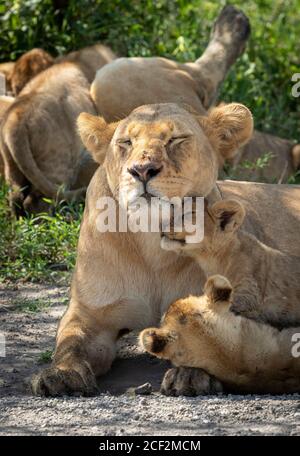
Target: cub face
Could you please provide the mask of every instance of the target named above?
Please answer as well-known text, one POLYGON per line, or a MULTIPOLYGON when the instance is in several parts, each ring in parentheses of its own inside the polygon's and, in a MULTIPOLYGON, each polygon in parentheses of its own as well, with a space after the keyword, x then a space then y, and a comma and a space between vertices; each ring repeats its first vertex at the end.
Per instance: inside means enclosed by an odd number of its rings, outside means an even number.
MULTIPOLYGON (((243 223, 245 216, 245 211, 244 206, 238 201, 229 199, 216 202, 210 206, 205 202, 204 217, 204 236, 202 241, 198 243, 191 243, 185 242, 192 233, 185 232, 184 227, 184 219, 187 214, 183 214, 183 220, 181 225, 183 229, 177 232, 171 227, 170 232, 162 233, 161 247, 165 250, 177 251, 179 254, 185 252, 190 255, 194 252, 196 256, 209 255, 226 246, 234 236, 243 223)), ((197 219, 194 211, 196 211, 196 205, 193 204, 193 211, 190 217, 194 225, 197 219)), ((175 226, 175 220, 172 225, 175 226)))
POLYGON ((234 155, 238 147, 248 141, 252 135, 253 124, 251 112, 241 104, 231 104, 213 109, 208 117, 189 112, 189 108, 184 108, 172 103, 143 105, 136 109, 125 119, 112 124, 106 124, 105 119, 82 113, 78 119, 79 132, 83 142, 98 163, 104 163, 110 188, 115 198, 128 205, 134 204, 140 196, 166 198, 190 196, 205 196, 211 192, 217 179, 219 164, 223 159, 234 155))
POLYGON ((142 331, 139 336, 139 342, 143 349, 152 354, 160 358, 168 359, 178 366, 201 367, 198 363, 202 361, 207 363, 213 351, 216 347, 212 344, 212 340, 215 329, 215 322, 217 318, 223 318, 225 314, 229 312, 232 300, 232 287, 229 281, 225 277, 216 275, 209 278, 205 284, 204 295, 197 297, 192 296, 172 303, 162 320, 160 328, 148 328, 142 331))

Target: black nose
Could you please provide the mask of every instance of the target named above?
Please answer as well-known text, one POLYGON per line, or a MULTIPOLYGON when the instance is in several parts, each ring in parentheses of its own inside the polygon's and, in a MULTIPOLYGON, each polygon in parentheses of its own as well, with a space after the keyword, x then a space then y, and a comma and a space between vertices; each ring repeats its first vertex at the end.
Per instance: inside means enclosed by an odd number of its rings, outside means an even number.
POLYGON ((162 169, 162 166, 151 162, 150 163, 144 164, 135 164, 130 168, 128 168, 128 171, 132 176, 145 183, 147 182, 154 177, 159 174, 162 169))

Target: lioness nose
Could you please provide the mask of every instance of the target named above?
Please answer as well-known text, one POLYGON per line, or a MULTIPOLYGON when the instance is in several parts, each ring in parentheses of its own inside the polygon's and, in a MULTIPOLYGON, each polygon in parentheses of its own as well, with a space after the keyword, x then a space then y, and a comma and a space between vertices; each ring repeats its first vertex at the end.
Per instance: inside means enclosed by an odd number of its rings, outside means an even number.
POLYGON ((150 163, 144 164, 135 164, 130 168, 128 168, 128 172, 134 177, 141 181, 146 183, 147 182, 154 177, 159 174, 162 169, 162 166, 151 162, 150 163))

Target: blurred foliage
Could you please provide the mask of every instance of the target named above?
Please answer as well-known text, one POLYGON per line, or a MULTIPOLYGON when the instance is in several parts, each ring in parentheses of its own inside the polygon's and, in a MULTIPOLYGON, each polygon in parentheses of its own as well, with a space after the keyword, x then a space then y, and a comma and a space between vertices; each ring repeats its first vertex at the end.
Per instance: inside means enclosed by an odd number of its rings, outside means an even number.
MULTIPOLYGON (((227 1, 179 0, 0 0, 0 61, 13 60, 32 47, 42 47, 55 55, 64 53, 100 41, 109 44, 119 55, 138 56, 161 55, 181 61, 193 60, 202 53, 208 41, 213 20, 227 1)), ((300 71, 300 0, 254 0, 250 1, 234 0, 233 4, 243 9, 250 19, 252 27, 252 36, 247 50, 231 71, 222 88, 221 98, 226 101, 242 101, 253 111, 257 127, 282 136, 300 140, 300 106, 299 99, 291 96, 291 74, 300 71)))

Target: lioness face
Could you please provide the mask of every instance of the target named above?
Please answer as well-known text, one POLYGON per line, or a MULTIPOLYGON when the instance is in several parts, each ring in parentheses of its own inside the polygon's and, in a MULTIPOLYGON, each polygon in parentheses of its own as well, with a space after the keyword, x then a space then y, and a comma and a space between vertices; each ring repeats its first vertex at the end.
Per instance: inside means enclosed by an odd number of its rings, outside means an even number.
POLYGON ((115 198, 127 205, 134 204, 138 197, 144 196, 149 200, 152 196, 167 199, 188 196, 207 196, 215 185, 220 164, 224 159, 232 157, 240 146, 250 139, 253 128, 252 114, 245 106, 235 103, 215 108, 206 116, 201 116, 174 103, 165 103, 142 106, 136 109, 125 119, 112 124, 107 124, 104 119, 83 112, 78 119, 79 131, 84 144, 98 163, 104 164, 107 174, 108 183, 115 198))
POLYGON ((137 109, 126 119, 119 124, 112 139, 111 146, 108 151, 105 163, 109 182, 112 192, 120 201, 130 205, 139 197, 143 196, 147 198, 156 197, 167 199, 174 197, 182 198, 191 195, 205 195, 209 192, 217 178, 218 168, 217 156, 196 118, 175 104, 143 106, 137 109))

